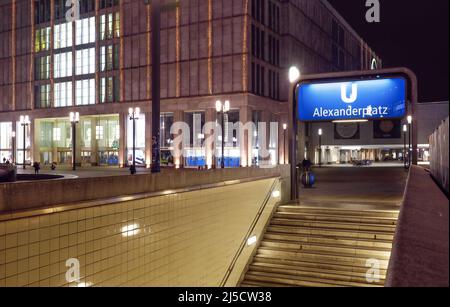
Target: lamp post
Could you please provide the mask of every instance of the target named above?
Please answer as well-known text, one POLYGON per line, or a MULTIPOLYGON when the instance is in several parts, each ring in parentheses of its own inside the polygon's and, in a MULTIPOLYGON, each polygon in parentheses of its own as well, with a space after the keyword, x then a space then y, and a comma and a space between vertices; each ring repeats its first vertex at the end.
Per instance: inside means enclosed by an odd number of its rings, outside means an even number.
POLYGON ((71 124, 72 130, 72 161, 73 171, 77 170, 76 169, 76 124, 78 124, 80 119, 80 116, 78 112, 71 112, 69 115, 69 119, 71 124))
POLYGON ((319 168, 323 167, 322 166, 322 140, 323 130, 321 129, 318 130, 319 140, 319 168))
POLYGON ((413 155, 412 148, 412 131, 413 117, 410 115, 407 116, 408 128, 409 139, 408 146, 408 167, 411 167, 412 153, 413 155))
POLYGON ((217 113, 221 115, 221 117, 222 141, 221 139, 222 147, 221 168, 224 169, 225 167, 225 162, 224 158, 225 152, 225 114, 227 114, 230 110, 230 101, 226 100, 224 104, 219 100, 217 101, 216 102, 216 109, 217 113))
POLYGON ((297 171, 296 155, 297 139, 297 131, 298 127, 297 122, 297 118, 296 91, 297 83, 300 79, 301 74, 299 69, 293 65, 289 70, 289 76, 290 88, 291 90, 289 96, 289 126, 291 130, 289 134, 289 159, 291 166, 291 200, 298 200, 297 171))
MULTIPOLYGON (((403 152, 404 168, 407 169, 408 169, 406 157, 407 157, 406 139, 407 137, 408 127, 405 123, 403 126, 403 131, 404 145, 403 152)), ((408 156, 408 161, 409 159, 409 154, 408 156)))
POLYGON ((31 123, 30 119, 28 115, 24 116, 20 116, 20 123, 23 128, 23 169, 26 169, 26 133, 27 127, 29 127, 31 123))
POLYGON ((286 123, 284 124, 283 125, 283 164, 286 164, 286 133, 288 126, 286 123))
POLYGON ((129 111, 130 120, 132 121, 132 126, 133 142, 132 165, 130 168, 131 175, 132 174, 133 176, 136 172, 136 121, 140 119, 139 118, 141 111, 139 107, 135 108, 130 108, 129 111))

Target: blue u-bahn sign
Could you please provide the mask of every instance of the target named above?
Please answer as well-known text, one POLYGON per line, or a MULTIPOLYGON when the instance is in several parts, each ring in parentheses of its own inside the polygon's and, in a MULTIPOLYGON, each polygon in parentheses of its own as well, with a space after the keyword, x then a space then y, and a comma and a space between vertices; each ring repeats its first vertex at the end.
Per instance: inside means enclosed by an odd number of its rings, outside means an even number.
POLYGON ((401 118, 405 116, 406 112, 407 83, 405 79, 400 77, 395 77, 391 78, 383 78, 368 80, 338 82, 306 83, 300 85, 298 91, 298 119, 302 121, 324 121, 347 120, 353 120, 368 119, 366 120, 401 118))

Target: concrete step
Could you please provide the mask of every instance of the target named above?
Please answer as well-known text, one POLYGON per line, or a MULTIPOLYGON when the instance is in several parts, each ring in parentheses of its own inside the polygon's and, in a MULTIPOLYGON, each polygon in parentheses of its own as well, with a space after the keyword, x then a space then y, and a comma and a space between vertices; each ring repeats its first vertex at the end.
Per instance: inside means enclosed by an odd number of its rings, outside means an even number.
POLYGON ((376 231, 394 234, 395 232, 396 226, 385 225, 369 224, 348 223, 330 222, 310 221, 306 221, 290 219, 283 219, 274 217, 271 221, 270 226, 291 226, 311 228, 318 228, 339 229, 359 231, 376 231))
POLYGON ((354 210, 303 207, 297 206, 280 206, 270 222, 256 253, 244 277, 242 285, 252 287, 282 286, 305 287, 374 287, 383 286, 385 279, 398 217, 398 211, 364 210, 360 211, 354 210), (370 259, 378 259, 380 266, 379 281, 372 283, 367 280, 366 275, 371 268, 370 259))
POLYGON ((273 249, 283 250, 306 251, 316 251, 331 252, 335 254, 350 255, 369 255, 375 257, 382 257, 386 255, 389 257, 391 248, 356 247, 331 244, 315 243, 304 242, 300 243, 275 240, 271 240, 263 239, 260 245, 262 247, 267 247, 273 249))
MULTIPOLYGON (((332 264, 314 262, 291 260, 282 259, 268 258, 261 257, 255 256, 253 264, 257 265, 273 267, 277 267, 285 269, 292 269, 303 268, 309 271, 316 271, 314 270, 329 272, 338 272, 341 274, 353 276, 358 276, 365 275, 369 268, 367 267, 360 267, 348 265, 332 264)), ((380 269, 380 275, 385 276, 387 271, 384 269, 380 269)))
POLYGON ((277 208, 277 212, 286 212, 310 214, 316 214, 329 215, 342 216, 379 217, 394 218, 398 217, 399 211, 397 210, 353 210, 345 209, 327 208, 319 207, 321 208, 312 207, 308 207, 292 205, 282 205, 277 208))
POLYGON ((268 282, 276 284, 292 286, 315 287, 373 287, 381 285, 378 285, 346 281, 327 279, 314 277, 292 276, 293 275, 287 276, 282 274, 263 272, 249 271, 245 278, 244 283, 247 281, 259 281, 268 282))
POLYGON ((289 234, 277 233, 268 231, 264 236, 263 239, 266 240, 295 243, 300 244, 304 243, 325 244, 335 245, 339 246, 358 247, 363 247, 378 248, 390 250, 392 247, 392 241, 390 240, 364 239, 355 238, 332 235, 309 235, 289 234))
MULTIPOLYGON (((332 264, 347 265, 360 267, 365 268, 367 264, 367 259, 374 259, 368 255, 353 255, 337 254, 332 252, 320 251, 302 251, 282 250, 278 250, 265 247, 260 247, 257 252, 258 257, 289 260, 313 262, 332 264)), ((381 269, 387 269, 389 257, 384 256, 383 258, 374 258, 379 259, 381 269)))
POLYGON ((392 241, 393 239, 394 233, 390 232, 374 231, 366 231, 358 230, 360 231, 340 229, 326 228, 317 228, 297 227, 276 225, 272 225, 267 228, 267 233, 282 234, 286 234, 304 236, 322 236, 330 238, 351 238, 360 239, 377 240, 381 240, 392 241))
POLYGON ((275 218, 286 219, 292 219, 306 221, 313 221, 334 222, 351 223, 374 224, 385 225, 389 225, 396 226, 397 217, 380 217, 358 216, 351 216, 333 215, 317 214, 293 212, 277 212, 274 216, 275 218))
MULTIPOLYGON (((357 283, 369 283, 366 277, 366 273, 354 273, 350 272, 333 270, 331 271, 327 270, 298 267, 282 266, 270 264, 261 264, 255 263, 249 267, 249 272, 271 273, 278 274, 282 274, 288 277, 294 276, 297 277, 314 278, 318 278, 326 280, 330 280, 330 284, 334 281, 350 283, 354 282, 357 283)), ((382 275, 377 282, 371 284, 383 286, 384 284, 385 276, 382 275)))

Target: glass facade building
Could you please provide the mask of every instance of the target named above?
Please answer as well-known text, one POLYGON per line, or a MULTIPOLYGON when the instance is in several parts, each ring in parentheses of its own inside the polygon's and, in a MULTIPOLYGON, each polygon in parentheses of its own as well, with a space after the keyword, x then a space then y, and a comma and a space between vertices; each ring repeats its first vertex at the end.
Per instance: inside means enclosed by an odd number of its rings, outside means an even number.
MULTIPOLYGON (((212 167, 220 165, 222 157, 222 137, 225 143, 225 163, 227 167, 254 166, 279 163, 287 155, 282 136, 282 124, 288 121, 288 94, 287 69, 296 64, 304 74, 344 70, 368 69, 375 59, 381 68, 381 61, 339 14, 325 1, 289 1, 267 0, 236 1, 222 0, 184 0, 162 12, 161 45, 161 156, 163 165, 185 167, 212 167), (225 135, 221 136, 221 115, 215 112, 215 100, 231 101, 231 110, 225 117, 225 135), (174 142, 180 135, 180 131, 171 131, 172 124, 183 122, 188 132, 181 133, 183 148, 179 158, 172 157, 174 142)), ((20 163, 25 155, 27 163, 33 162, 66 164, 71 162, 71 136, 68 114, 73 111, 80 112, 81 120, 77 127, 77 163, 83 165, 125 166, 132 162, 133 136, 127 109, 140 106, 142 114, 136 124, 136 161, 139 166, 151 166, 151 121, 152 117, 151 6, 146 1, 80 0, 80 15, 78 20, 66 19, 67 8, 63 0, 13 0, 0 3, 0 14, 6 18, 0 25, 0 39, 5 43, 0 48, 0 65, 4 68, 0 75, 0 151, 2 156, 20 163), (18 122, 20 115, 27 115, 32 119, 25 136, 25 152, 23 148, 23 130, 18 122)))

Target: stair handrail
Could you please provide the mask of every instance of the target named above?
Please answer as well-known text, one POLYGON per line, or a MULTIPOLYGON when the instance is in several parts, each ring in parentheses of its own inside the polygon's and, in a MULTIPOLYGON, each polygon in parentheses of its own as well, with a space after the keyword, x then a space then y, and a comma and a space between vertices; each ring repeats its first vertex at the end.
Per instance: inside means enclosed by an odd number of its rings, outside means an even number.
POLYGON ((279 182, 281 178, 277 177, 273 182, 259 209, 257 214, 254 219, 242 241, 238 250, 234 256, 232 261, 229 266, 220 284, 220 287, 225 287, 226 283, 227 283, 232 271, 234 268, 237 261, 245 247, 249 238, 252 234, 255 228, 259 221, 261 216, 265 209, 273 193, 275 188, 279 182))

